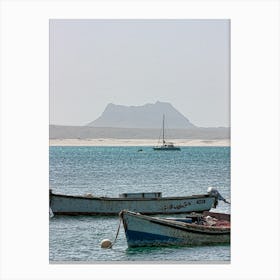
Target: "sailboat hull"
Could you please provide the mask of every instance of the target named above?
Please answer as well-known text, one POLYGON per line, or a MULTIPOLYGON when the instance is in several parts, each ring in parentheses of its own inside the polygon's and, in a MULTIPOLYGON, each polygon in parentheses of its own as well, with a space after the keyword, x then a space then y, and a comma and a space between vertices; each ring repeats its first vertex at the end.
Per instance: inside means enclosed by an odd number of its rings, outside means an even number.
POLYGON ((178 147, 166 147, 162 146, 164 147, 153 147, 153 150, 162 151, 175 151, 173 150, 177 151, 175 150, 179 151, 182 150, 178 147))

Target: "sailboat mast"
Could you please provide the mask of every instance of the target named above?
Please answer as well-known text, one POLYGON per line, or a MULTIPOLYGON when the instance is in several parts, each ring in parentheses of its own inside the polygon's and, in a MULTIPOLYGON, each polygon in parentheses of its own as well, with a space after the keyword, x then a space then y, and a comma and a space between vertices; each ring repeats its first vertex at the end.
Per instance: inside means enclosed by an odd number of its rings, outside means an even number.
POLYGON ((164 123, 165 115, 163 113, 163 146, 165 142, 164 137, 164 123))

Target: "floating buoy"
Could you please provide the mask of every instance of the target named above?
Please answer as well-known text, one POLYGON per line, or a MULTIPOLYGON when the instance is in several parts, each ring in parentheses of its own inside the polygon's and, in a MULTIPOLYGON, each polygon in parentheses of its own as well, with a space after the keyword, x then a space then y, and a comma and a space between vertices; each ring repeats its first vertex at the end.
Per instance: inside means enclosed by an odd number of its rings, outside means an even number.
POLYGON ((120 218, 118 227, 117 232, 115 238, 113 242, 108 239, 103 239, 101 242, 101 248, 108 249, 112 248, 113 246, 114 243, 115 245, 118 236, 121 224, 121 217, 122 213, 121 215, 122 212, 120 212, 120 218))
POLYGON ((108 239, 103 239, 101 242, 101 248, 103 248, 108 249, 112 247, 112 242, 108 239))

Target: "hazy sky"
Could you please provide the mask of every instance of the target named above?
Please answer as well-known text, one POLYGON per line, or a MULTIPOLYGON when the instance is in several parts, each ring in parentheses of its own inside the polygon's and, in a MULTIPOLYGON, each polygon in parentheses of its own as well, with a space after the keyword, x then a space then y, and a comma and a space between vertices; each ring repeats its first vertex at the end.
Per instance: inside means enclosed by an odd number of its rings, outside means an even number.
POLYGON ((229 78, 230 60, 230 20, 50 20, 50 124, 84 125, 98 118, 108 103, 127 105, 141 105, 158 101, 169 102, 195 125, 204 127, 215 126, 229 126, 230 110, 230 82, 229 78))

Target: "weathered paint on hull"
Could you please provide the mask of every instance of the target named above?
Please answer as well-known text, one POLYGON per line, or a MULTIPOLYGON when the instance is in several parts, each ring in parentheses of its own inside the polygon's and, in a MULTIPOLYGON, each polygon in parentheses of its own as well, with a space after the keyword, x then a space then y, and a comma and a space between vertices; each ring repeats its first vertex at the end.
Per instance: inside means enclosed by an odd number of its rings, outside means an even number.
POLYGON ((93 197, 91 198, 79 196, 74 196, 51 194, 50 197, 50 206, 54 214, 69 215, 117 215, 120 211, 124 209, 145 214, 172 214, 187 213, 195 211, 200 212, 211 209, 215 201, 214 197, 207 195, 198 195, 183 197, 149 198, 140 199, 124 198, 109 198, 93 197))
POLYGON ((184 224, 176 222, 164 221, 164 219, 155 218, 127 212, 123 211, 121 215, 124 225, 127 242, 129 247, 150 246, 162 246, 177 245, 194 246, 207 245, 226 244, 230 243, 230 228, 219 229, 211 227, 205 229, 205 227, 191 224, 184 224))

